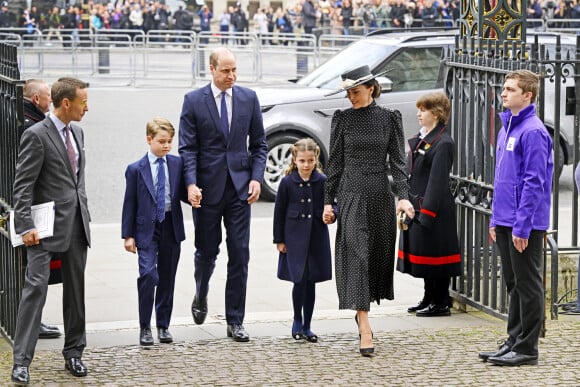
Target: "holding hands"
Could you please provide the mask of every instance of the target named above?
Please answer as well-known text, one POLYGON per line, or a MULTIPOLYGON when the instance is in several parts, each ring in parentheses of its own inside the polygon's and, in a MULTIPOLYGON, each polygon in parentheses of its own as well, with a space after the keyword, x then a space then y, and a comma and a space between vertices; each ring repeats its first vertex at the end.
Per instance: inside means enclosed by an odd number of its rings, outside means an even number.
POLYGON ((415 211, 413 206, 408 199, 402 199, 400 200, 399 200, 397 205, 396 212, 398 214, 402 211, 404 211, 408 217, 412 219, 415 215, 415 211))
POLYGON ((194 184, 192 184, 188 186, 188 200, 192 206, 192 207, 196 208, 200 208, 201 207, 202 193, 201 194, 202 189, 201 189, 194 184))
POLYGON ((336 216, 333 209, 332 205, 326 205, 324 206, 323 217, 323 222, 326 224, 331 224, 336 220, 336 216))

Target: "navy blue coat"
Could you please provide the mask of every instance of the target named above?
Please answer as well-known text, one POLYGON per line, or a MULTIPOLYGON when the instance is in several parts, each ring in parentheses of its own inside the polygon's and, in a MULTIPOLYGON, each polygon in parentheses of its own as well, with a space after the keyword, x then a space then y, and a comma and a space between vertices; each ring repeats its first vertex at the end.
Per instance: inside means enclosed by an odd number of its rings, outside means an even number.
POLYGON ((327 176, 314 170, 309 181, 304 181, 295 169, 291 174, 283 178, 278 189, 275 203, 273 224, 274 234, 274 243, 286 243, 287 253, 279 253, 278 271, 277 275, 279 279, 286 280, 297 283, 302 280, 306 266, 308 264, 308 279, 313 282, 320 282, 332 279, 332 272, 331 253, 328 227, 322 220, 324 204, 324 186, 327 176))
MULTIPOLYGON (((156 189, 153 184, 153 179, 147 153, 143 158, 129 165, 126 170, 126 189, 123 203, 122 216, 122 238, 131 237, 135 239, 137 248, 146 248, 153 239, 155 229, 156 209, 156 189)), ((175 243, 179 243, 185 239, 183 216, 180 200, 185 202, 187 194, 183 179, 183 164, 180 157, 168 154, 166 157, 170 183, 171 209, 175 243)))

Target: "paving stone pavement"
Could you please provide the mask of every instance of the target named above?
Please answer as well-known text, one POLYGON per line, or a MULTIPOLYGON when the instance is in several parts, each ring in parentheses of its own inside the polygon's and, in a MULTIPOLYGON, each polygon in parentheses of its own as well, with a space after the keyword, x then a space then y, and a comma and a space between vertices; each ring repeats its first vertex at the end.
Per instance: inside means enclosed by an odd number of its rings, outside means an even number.
MULTIPOLYGON (((237 343, 225 338, 178 341, 172 344, 158 344, 148 348, 132 345, 87 348, 83 358, 90 371, 86 378, 74 378, 64 370, 62 356, 59 350, 38 350, 31 368, 31 386, 149 386, 153 385, 172 386, 302 386, 345 386, 360 385, 407 386, 579 386, 580 382, 577 366, 580 362, 580 316, 563 316, 560 320, 547 322, 547 336, 540 341, 540 361, 539 366, 501 367, 480 361, 477 356, 478 351, 494 349, 496 340, 504 335, 504 322, 483 317, 479 326, 388 331, 375 331, 375 357, 365 358, 358 354, 358 341, 353 323, 353 332, 321 335, 319 343, 292 340, 291 335, 254 337, 249 343, 237 343)), ((10 379, 11 353, 3 351, 0 355, 0 384, 10 379)), ((452 319, 462 314, 454 313, 452 319)))

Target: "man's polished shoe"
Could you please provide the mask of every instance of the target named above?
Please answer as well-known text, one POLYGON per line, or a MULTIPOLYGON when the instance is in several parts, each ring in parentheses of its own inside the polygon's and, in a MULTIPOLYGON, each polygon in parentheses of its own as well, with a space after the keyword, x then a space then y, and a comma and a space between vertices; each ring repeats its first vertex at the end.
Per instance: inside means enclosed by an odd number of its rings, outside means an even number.
POLYGON ((158 338, 160 343, 172 343, 173 341, 172 335, 170 333, 167 328, 157 328, 158 334, 158 338))
POLYGON ((484 352, 480 352, 478 357, 484 361, 486 361, 491 357, 500 357, 511 351, 511 345, 509 345, 507 340, 505 341, 500 341, 499 343, 500 345, 497 351, 484 352))
POLYGON ((450 316, 451 314, 449 306, 445 305, 430 304, 429 306, 416 312, 416 316, 421 317, 429 317, 446 316, 450 316))
POLYGON ((232 337, 234 341, 241 342, 248 342, 250 338, 243 325, 239 324, 228 324, 227 329, 227 335, 228 337, 232 337))
POLYGON ((208 310, 207 305, 207 299, 198 299, 196 294, 193 300, 191 308, 193 317, 195 324, 200 325, 204 322, 207 315, 208 310))
POLYGON ((493 357, 489 357, 488 360, 490 363, 502 366, 509 366, 532 365, 538 365, 538 356, 526 355, 511 351, 501 356, 493 357))
POLYGON ((11 379, 12 382, 19 385, 25 385, 29 384, 29 371, 28 367, 19 365, 14 365, 12 370, 11 379))
POLYGON ((408 313, 413 313, 423 309, 429 306, 430 303, 424 300, 421 300, 418 304, 410 307, 407 310, 408 313))
POLYGON ((140 345, 145 346, 150 346, 154 344, 154 341, 151 330, 150 328, 141 328, 140 333, 140 345))
POLYGON ((76 377, 83 377, 87 375, 88 371, 87 367, 83 364, 80 358, 78 358, 72 357, 74 358, 67 359, 65 363, 65 369, 69 371, 71 375, 75 376, 76 377))
POLYGON ((41 322, 40 326, 39 335, 39 339, 48 339, 57 338, 61 336, 61 333, 57 326, 53 326, 47 325, 41 322))

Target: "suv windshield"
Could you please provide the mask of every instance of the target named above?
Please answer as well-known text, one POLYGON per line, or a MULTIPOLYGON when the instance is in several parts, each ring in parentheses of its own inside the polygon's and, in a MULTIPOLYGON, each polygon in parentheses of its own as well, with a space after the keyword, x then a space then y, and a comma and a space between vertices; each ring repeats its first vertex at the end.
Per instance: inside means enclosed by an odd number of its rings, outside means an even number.
POLYGON ((391 54, 397 46, 394 45, 378 44, 369 40, 361 40, 349 46, 318 67, 309 74, 298 81, 297 83, 303 86, 327 89, 334 89, 338 88, 340 81, 340 75, 345 72, 354 68, 364 65, 369 65, 372 69, 379 63, 391 54))

